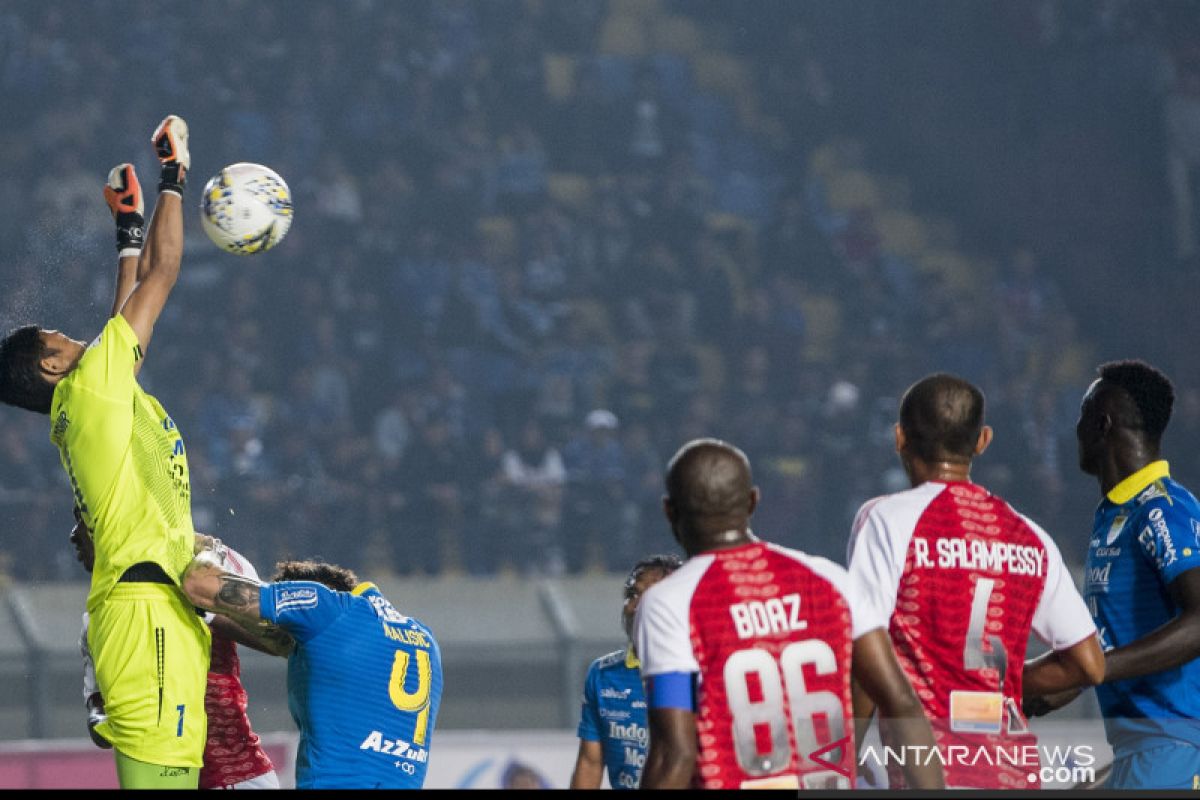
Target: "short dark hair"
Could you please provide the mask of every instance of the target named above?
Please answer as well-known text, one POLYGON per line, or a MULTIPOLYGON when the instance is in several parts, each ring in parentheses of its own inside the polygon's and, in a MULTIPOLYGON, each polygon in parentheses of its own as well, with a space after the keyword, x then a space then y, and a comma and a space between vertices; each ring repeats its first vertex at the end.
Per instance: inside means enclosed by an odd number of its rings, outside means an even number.
POLYGON ((48 354, 41 336, 41 327, 34 325, 28 325, 11 330, 0 343, 0 402, 44 414, 50 413, 55 386, 44 378, 39 363, 48 354))
POLYGON ((354 572, 347 568, 316 561, 289 560, 277 562, 272 582, 285 581, 308 581, 317 582, 337 591, 350 591, 360 583, 354 572))
POLYGON ((672 554, 657 554, 640 559, 630 570, 625 581, 623 592, 627 597, 637 580, 643 573, 653 570, 659 570, 666 576, 678 569, 683 563, 679 556, 672 554))
POLYGON ((1175 394, 1173 384, 1167 376, 1159 370, 1140 360, 1121 360, 1101 364, 1097 370, 1100 379, 1106 383, 1119 387, 1125 391, 1133 401, 1140 419, 1129 421, 1130 426, 1142 430, 1151 441, 1158 442, 1170 421, 1175 394))
POLYGON ((905 393, 900 403, 899 422, 906 438, 906 447, 912 454, 925 461, 952 460, 971 460, 983 425, 985 406, 984 395, 978 388, 960 377, 946 373, 935 373, 924 378, 911 386, 905 393))

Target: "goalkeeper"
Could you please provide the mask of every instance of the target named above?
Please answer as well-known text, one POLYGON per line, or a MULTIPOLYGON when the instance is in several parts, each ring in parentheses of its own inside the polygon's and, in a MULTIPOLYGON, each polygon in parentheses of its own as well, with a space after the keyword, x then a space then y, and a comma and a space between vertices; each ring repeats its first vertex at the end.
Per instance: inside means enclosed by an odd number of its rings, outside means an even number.
POLYGON ((111 170, 104 193, 118 227, 119 268, 112 317, 91 345, 33 325, 12 330, 0 343, 0 401, 50 416, 51 434, 74 493, 74 501, 93 537, 96 558, 87 605, 91 621, 88 640, 108 716, 95 731, 114 746, 118 778, 123 788, 196 788, 207 734, 204 704, 210 641, 208 629, 180 590, 179 579, 194 550, 188 465, 180 433, 157 400, 142 390, 136 379, 157 320, 178 277, 183 249, 182 194, 190 162, 187 125, 178 116, 167 116, 151 137, 161 165, 159 195, 148 232, 143 231, 141 190, 132 166, 126 163, 111 170))

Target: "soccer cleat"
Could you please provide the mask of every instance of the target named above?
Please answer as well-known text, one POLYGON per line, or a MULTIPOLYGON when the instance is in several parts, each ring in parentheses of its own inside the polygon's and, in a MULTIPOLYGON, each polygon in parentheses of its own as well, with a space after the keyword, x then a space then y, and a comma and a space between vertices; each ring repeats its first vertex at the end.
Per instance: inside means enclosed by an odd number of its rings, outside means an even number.
POLYGON ((183 119, 175 115, 169 115, 160 124, 151 137, 157 156, 162 164, 162 174, 158 188, 160 192, 166 190, 173 191, 181 194, 186 182, 186 174, 190 167, 190 154, 188 148, 188 127, 183 119))
POLYGON ((115 167, 110 171, 104 190, 104 197, 117 225, 117 247, 120 254, 133 255, 132 251, 140 251, 144 243, 144 201, 140 185, 133 166, 125 162, 115 167))

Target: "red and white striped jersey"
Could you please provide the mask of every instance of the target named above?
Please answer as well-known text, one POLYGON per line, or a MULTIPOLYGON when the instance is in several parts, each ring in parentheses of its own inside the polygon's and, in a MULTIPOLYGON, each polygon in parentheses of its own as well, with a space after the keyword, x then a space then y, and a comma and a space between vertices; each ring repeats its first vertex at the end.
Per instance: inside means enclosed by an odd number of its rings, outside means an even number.
MULTIPOLYGON (((271 772, 274 766, 260 744, 259 736, 252 730, 247 712, 248 702, 247 694, 240 680, 240 663, 235 642, 213 631, 205 702, 205 709, 208 719, 207 739, 199 781, 200 789, 225 788, 271 772)), ((258 574, 248 559, 229 548, 224 566, 227 571, 258 581, 258 574)))
MULTIPOLYGON (((986 788, 1036 788, 1024 749, 1020 763, 1013 763, 1016 749, 1036 743, 1021 714, 1022 672, 1030 631, 1056 650, 1071 647, 1095 633, 1093 621, 1053 541, 1041 528, 982 487, 969 482, 926 482, 916 488, 867 501, 856 515, 849 546, 849 572, 854 595, 872 607, 871 614, 890 620, 888 628, 900 663, 921 700, 932 725, 945 764, 947 785, 986 788)), ((893 789, 902 778, 894 764, 889 772, 893 789)))
POLYGON ((698 674, 695 711, 700 748, 694 785, 706 788, 835 788, 853 785, 854 757, 850 683, 852 641, 863 633, 886 625, 886 617, 871 618, 849 594, 847 571, 832 562, 761 541, 693 556, 684 566, 649 589, 640 602, 635 623, 635 640, 644 678, 671 673, 698 674))

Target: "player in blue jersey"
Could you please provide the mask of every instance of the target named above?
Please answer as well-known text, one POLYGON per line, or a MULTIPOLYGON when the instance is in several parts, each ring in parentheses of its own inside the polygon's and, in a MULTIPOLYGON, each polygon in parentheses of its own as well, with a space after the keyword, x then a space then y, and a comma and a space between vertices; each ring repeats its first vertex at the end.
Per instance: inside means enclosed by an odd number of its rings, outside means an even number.
POLYGON ((271 583, 263 584, 226 572, 211 551, 204 551, 191 563, 183 579, 183 588, 194 604, 231 617, 247 626, 269 623, 290 634, 296 642, 288 663, 289 709, 301 733, 296 763, 296 788, 422 788, 443 685, 440 651, 431 631, 420 622, 397 611, 372 583, 361 583, 349 569, 311 561, 281 562, 271 583))
POLYGON ((1097 693, 1115 758, 1107 787, 1122 789, 1192 789, 1200 779, 1200 607, 1200 505, 1188 490, 1170 478, 1168 463, 1161 459, 1160 443, 1172 411, 1174 389, 1168 377, 1140 360, 1105 363, 1084 397, 1077 429, 1080 469, 1098 479, 1103 497, 1096 511, 1087 559, 1085 596, 1106 651, 1105 678, 1097 693))
POLYGON ((648 730, 646 704, 639 663, 631 643, 633 619, 643 593, 683 564, 676 555, 655 555, 640 560, 631 570, 625 582, 623 593, 622 624, 629 643, 622 649, 596 659, 590 666, 585 682, 581 719, 578 729, 580 745, 570 785, 572 789, 600 789, 603 771, 607 769, 610 785, 615 789, 637 789, 647 752, 648 730))

